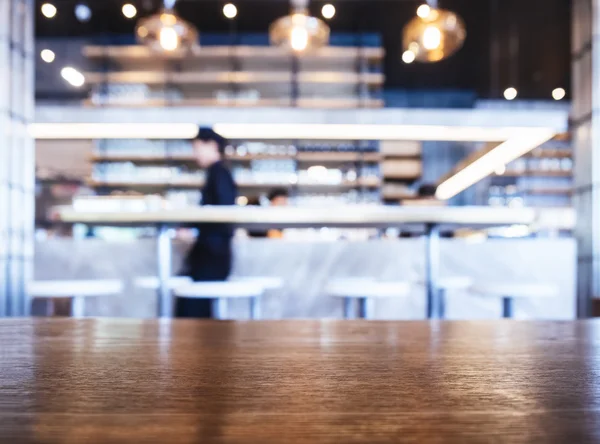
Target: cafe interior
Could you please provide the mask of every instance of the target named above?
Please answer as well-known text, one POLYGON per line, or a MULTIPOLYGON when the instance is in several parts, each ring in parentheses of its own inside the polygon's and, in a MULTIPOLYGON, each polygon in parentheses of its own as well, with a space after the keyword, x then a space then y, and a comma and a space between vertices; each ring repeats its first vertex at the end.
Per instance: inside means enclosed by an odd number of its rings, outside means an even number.
POLYGON ((600 343, 600 233, 600 158, 594 157, 600 95, 600 0, 0 0, 0 400, 0 441, 13 442, 600 442, 597 381, 600 343))

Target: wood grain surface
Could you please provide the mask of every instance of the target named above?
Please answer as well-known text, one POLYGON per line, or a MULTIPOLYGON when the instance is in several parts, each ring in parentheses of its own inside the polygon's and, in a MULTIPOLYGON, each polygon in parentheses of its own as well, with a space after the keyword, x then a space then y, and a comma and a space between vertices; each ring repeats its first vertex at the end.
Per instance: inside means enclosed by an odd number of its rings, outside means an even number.
POLYGON ((0 321, 0 443, 320 443, 461 442, 560 443, 600 442, 600 322, 385 322, 339 321, 234 322, 41 319, 10 319, 0 321))

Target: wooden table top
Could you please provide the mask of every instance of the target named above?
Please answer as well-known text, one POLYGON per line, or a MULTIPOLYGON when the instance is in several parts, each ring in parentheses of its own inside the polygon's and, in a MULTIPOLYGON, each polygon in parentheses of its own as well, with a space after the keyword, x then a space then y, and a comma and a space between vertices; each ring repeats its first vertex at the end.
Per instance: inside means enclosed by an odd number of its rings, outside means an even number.
POLYGON ((561 443, 600 442, 600 322, 518 322, 514 321, 450 322, 281 321, 261 322, 164 321, 41 319, 9 319, 0 321, 0 443, 215 443, 319 443, 460 442, 561 443))

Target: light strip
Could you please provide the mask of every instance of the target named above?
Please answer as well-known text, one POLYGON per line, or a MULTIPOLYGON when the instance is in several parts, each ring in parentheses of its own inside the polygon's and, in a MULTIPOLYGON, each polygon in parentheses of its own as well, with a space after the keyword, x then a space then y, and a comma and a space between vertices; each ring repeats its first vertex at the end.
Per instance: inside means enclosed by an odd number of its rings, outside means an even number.
POLYGON ((461 126, 419 125, 395 125, 361 124, 357 125, 343 124, 238 124, 216 123, 213 128, 220 134, 229 139, 284 139, 347 140, 377 140, 464 141, 500 142, 520 133, 524 129, 515 127, 493 128, 461 126))
POLYGON ((35 123, 29 125, 29 132, 32 137, 36 139, 190 139, 197 135, 198 129, 198 125, 190 123, 186 124, 166 123, 139 124, 119 123, 35 123))
POLYGON ((551 139, 556 135, 555 131, 548 129, 523 129, 520 135, 511 138, 502 143, 458 172, 438 186, 436 193, 437 198, 443 200, 449 199, 491 174, 498 168, 504 166, 551 139))
MULTIPOLYGON (((426 125, 382 125, 366 124, 360 125, 338 124, 235 124, 217 123, 213 127, 217 132, 230 139, 331 140, 388 140, 433 141, 488 142, 501 142, 514 137, 535 129, 522 127, 487 128, 483 127, 426 125)), ((195 123, 151 123, 141 124, 119 123, 36 123, 29 126, 30 135, 37 139, 190 139, 196 135, 198 127, 195 123)))

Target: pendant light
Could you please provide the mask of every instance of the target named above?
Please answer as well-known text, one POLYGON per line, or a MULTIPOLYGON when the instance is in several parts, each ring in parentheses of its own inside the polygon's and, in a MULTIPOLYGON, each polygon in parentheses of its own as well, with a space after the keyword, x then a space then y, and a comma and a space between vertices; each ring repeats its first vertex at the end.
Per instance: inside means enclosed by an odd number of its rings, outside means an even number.
POLYGON ((164 8, 158 13, 146 18, 140 19, 136 27, 135 33, 139 42, 158 52, 162 52, 187 51, 194 47, 198 44, 198 33, 196 29, 193 25, 179 17, 175 12, 173 8, 176 0, 164 0, 164 8))
POLYGON ((404 60, 424 62, 435 62, 445 59, 459 50, 463 45, 466 35, 465 25, 462 19, 453 12, 438 8, 437 0, 427 0, 426 4, 421 5, 417 10, 417 15, 404 27, 403 34, 404 60), (412 53, 413 57, 407 53, 412 53))
POLYGON ((330 30, 328 25, 322 20, 318 18, 310 16, 308 12, 308 0, 292 0, 292 9, 290 15, 282 17, 273 22, 269 30, 271 44, 291 50, 298 53, 310 51, 327 45, 329 41, 330 30))

